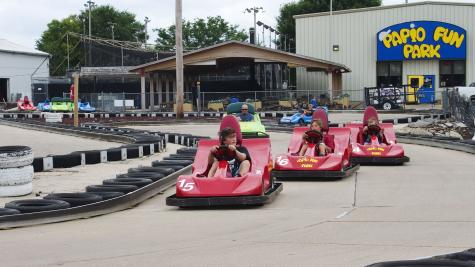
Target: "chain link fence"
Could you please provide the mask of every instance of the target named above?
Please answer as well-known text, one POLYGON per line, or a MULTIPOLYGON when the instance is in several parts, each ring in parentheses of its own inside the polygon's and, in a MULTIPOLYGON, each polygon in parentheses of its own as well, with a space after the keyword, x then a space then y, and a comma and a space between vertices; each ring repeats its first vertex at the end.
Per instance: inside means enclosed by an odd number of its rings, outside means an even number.
POLYGON ((469 129, 473 135, 475 128, 475 97, 471 97, 463 96, 459 94, 458 90, 454 89, 447 89, 444 93, 442 98, 444 110, 451 113, 451 114, 456 120, 461 122, 465 124, 469 129))

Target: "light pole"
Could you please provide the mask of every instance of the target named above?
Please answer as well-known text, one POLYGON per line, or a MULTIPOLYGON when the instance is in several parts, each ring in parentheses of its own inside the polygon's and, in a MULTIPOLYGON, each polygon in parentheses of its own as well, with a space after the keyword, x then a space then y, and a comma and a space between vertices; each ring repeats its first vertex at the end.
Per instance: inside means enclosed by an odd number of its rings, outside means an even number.
POLYGON ((114 29, 117 24, 118 23, 108 22, 108 24, 111 28, 112 34, 112 40, 115 40, 114 29))
POLYGON ((260 12, 264 12, 263 8, 261 7, 254 7, 250 8, 246 8, 244 11, 244 13, 253 13, 254 21, 254 40, 257 40, 256 35, 256 14, 260 12))
POLYGON ((145 17, 144 22, 145 38, 144 44, 146 44, 148 40, 148 33, 147 28, 148 24, 151 20, 147 17, 145 17))
POLYGON ((183 106, 184 99, 183 92, 184 83, 183 78, 183 52, 182 29, 182 0, 175 0, 175 23, 176 59, 176 107, 177 105, 176 114, 176 118, 181 119, 184 117, 183 106))
POLYGON ((86 2, 87 3, 83 5, 87 8, 88 8, 89 16, 88 18, 89 22, 89 64, 93 63, 92 62, 91 49, 91 15, 91 8, 95 6, 95 3, 92 1, 90 0, 86 2))

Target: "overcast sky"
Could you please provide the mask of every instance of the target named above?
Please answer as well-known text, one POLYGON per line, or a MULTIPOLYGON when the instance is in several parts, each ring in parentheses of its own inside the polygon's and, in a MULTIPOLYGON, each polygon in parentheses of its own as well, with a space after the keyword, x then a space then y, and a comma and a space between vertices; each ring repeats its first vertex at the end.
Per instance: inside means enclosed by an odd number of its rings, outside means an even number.
MULTIPOLYGON (((0 37, 31 48, 35 48, 35 41, 39 39, 43 31, 47 29, 47 24, 53 19, 60 19, 72 14, 78 14, 80 9, 84 9, 83 5, 87 0, 80 1, 76 0, 0 0, 0 37)), ((266 12, 258 14, 258 19, 271 26, 275 26, 280 6, 284 3, 293 2, 292 0, 183 0, 183 18, 192 19, 199 17, 214 16, 219 15, 234 24, 238 24, 241 28, 246 29, 252 26, 253 19, 251 14, 243 14, 245 7, 262 6, 266 12)), ((174 23, 174 0, 93 0, 99 5, 109 4, 121 10, 126 10, 137 15, 137 20, 143 20, 146 15, 151 19, 149 28, 150 42, 153 42, 156 36, 150 29, 169 26, 174 23)), ((404 0, 383 0, 383 5, 387 5, 404 3, 404 0)), ((445 0, 445 2, 474 2, 475 0, 445 0)), ((409 0, 409 2, 419 2, 419 0, 409 0)))

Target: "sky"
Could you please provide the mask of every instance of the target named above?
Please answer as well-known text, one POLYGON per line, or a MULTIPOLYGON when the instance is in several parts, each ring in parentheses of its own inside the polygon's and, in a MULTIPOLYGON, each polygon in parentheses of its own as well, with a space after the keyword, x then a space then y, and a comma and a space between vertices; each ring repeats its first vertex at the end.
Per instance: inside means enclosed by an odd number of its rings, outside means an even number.
MULTIPOLYGON (((35 48, 35 43, 41 36, 42 32, 46 30, 49 22, 54 19, 61 19, 73 14, 78 14, 80 9, 84 9, 84 3, 88 0, 0 0, 0 39, 6 39, 12 42, 31 48, 35 48)), ((189 20, 200 17, 214 16, 219 15, 233 24, 238 24, 243 30, 253 26, 253 14, 243 13, 244 9, 250 7, 263 7, 264 12, 257 15, 257 19, 268 25, 275 27, 280 5, 296 0, 183 0, 183 18, 189 20)), ((143 21, 146 16, 151 20, 148 27, 149 42, 154 42, 156 35, 150 29, 168 26, 174 24, 174 0, 93 0, 98 5, 111 5, 120 10, 126 10, 137 15, 137 20, 143 21)), ((383 0, 383 5, 401 4, 406 0, 383 0)), ((473 3, 475 0, 438 0, 446 2, 468 2, 473 3)), ((409 2, 419 2, 422 0, 409 0, 409 2)))

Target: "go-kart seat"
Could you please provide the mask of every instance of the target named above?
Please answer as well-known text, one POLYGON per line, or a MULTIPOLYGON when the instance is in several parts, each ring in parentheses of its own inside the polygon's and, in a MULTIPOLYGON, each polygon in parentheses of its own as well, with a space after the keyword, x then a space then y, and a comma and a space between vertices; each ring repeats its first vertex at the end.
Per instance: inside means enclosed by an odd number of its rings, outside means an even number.
POLYGON ((378 114, 376 110, 373 106, 367 106, 364 112, 363 121, 363 126, 367 126, 368 124, 368 120, 371 118, 373 118, 379 121, 378 114))

